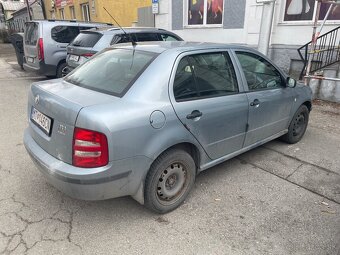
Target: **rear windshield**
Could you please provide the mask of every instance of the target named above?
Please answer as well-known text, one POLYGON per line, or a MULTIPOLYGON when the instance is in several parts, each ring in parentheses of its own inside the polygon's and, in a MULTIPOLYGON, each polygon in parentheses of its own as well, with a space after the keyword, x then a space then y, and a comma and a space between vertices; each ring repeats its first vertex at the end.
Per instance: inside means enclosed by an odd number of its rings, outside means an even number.
POLYGON ((76 85, 97 91, 121 97, 124 95, 141 74, 154 59, 158 54, 148 52, 123 49, 112 49, 108 48, 98 54, 92 59, 81 66, 65 77, 66 81, 76 85))
POLYGON ((87 32, 81 32, 70 44, 71 46, 86 47, 94 47, 94 46, 99 40, 102 36, 103 35, 99 33, 87 32))
POLYGON ((30 45, 35 45, 37 44, 38 36, 39 38, 38 31, 38 23, 32 22, 27 22, 25 26, 25 31, 24 36, 25 44, 30 45))

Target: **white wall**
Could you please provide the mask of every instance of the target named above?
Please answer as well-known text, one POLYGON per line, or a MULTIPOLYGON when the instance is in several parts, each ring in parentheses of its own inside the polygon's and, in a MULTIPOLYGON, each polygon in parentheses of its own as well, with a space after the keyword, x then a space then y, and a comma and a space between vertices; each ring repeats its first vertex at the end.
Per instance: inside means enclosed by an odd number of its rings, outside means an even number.
MULTIPOLYGON (((247 0, 246 7, 246 11, 244 27, 243 29, 202 28, 185 28, 182 30, 172 30, 186 40, 191 41, 202 41, 228 43, 237 43, 251 45, 258 45, 262 14, 263 4, 259 3, 256 3, 256 0, 247 0)), ((283 18, 285 5, 285 0, 277 0, 276 3, 273 22, 271 44, 290 45, 302 45, 311 40, 312 34, 312 26, 313 22, 306 22, 298 24, 283 22, 283 18)), ((171 11, 171 0, 159 0, 160 10, 160 14, 156 15, 156 27, 163 28, 169 30, 172 28, 171 11)), ((328 22, 324 28, 322 34, 340 25, 340 22, 328 22)), ((225 8, 229 8, 226 5, 225 8)))

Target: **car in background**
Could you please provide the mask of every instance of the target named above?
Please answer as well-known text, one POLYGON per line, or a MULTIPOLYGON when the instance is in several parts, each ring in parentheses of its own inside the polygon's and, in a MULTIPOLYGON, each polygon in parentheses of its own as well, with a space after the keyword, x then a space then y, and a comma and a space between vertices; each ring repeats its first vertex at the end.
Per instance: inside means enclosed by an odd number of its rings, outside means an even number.
POLYGON ((129 195, 155 212, 166 213, 178 207, 185 199, 193 186, 197 174, 222 162, 279 137, 290 144, 301 140, 307 128, 312 97, 311 89, 289 77, 266 57, 253 49, 241 46, 206 43, 168 42, 149 42, 136 45, 126 44, 117 45, 104 49, 64 78, 34 83, 28 92, 28 126, 24 134, 24 144, 33 161, 51 184, 72 197, 88 200, 100 200, 129 195))
POLYGON ((37 72, 42 75, 54 77, 61 77, 62 71, 66 65, 66 59, 67 53, 66 48, 69 43, 78 35, 81 30, 111 25, 112 24, 98 23, 89 23, 73 21, 43 20, 35 20, 26 22, 25 27, 23 45, 24 43, 24 62, 23 66, 25 70, 37 72))
POLYGON ((151 28, 123 28, 123 30, 119 28, 99 28, 85 31, 81 31, 77 37, 67 46, 67 67, 64 74, 65 75, 81 64, 85 62, 96 53, 105 48, 115 44, 131 42, 160 41, 184 41, 179 36, 169 31, 163 29, 151 28), (124 30, 127 33, 125 35, 124 30))

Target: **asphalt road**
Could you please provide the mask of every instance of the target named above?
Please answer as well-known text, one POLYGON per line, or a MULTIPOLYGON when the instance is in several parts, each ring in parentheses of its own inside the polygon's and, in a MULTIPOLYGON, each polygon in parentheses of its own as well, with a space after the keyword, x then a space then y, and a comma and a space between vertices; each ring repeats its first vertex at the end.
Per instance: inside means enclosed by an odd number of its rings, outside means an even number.
POLYGON ((310 118, 310 124, 303 140, 296 145, 288 145, 279 141, 274 141, 202 173, 198 177, 194 188, 189 197, 181 207, 171 213, 161 216, 152 213, 129 197, 96 202, 79 201, 65 196, 47 183, 31 161, 23 145, 23 132, 27 124, 26 104, 29 87, 32 82, 37 80, 33 75, 22 71, 15 64, 11 47, 0 45, 0 135, 0 253, 9 254, 259 254, 295 254, 336 255, 340 253, 340 105, 316 102, 310 118))

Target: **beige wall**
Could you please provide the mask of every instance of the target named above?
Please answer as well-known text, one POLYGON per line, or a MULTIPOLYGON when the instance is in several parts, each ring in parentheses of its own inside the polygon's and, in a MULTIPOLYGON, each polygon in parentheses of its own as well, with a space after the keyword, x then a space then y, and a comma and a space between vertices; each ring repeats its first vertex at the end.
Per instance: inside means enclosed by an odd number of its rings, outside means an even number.
POLYGON ((63 0, 64 4, 60 4, 64 7, 55 6, 53 9, 52 5, 52 1, 45 1, 45 5, 47 16, 47 18, 52 19, 51 14, 54 9, 56 19, 60 19, 60 9, 64 9, 64 13, 65 19, 71 19, 71 15, 70 6, 74 6, 77 20, 83 20, 81 5, 87 3, 89 4, 90 14, 90 20, 94 22, 101 22, 114 23, 111 17, 107 14, 103 8, 105 7, 114 18, 119 22, 121 26, 131 26, 133 22, 137 22, 137 11, 139 7, 151 6, 151 0, 66 0, 68 1, 63 0))

